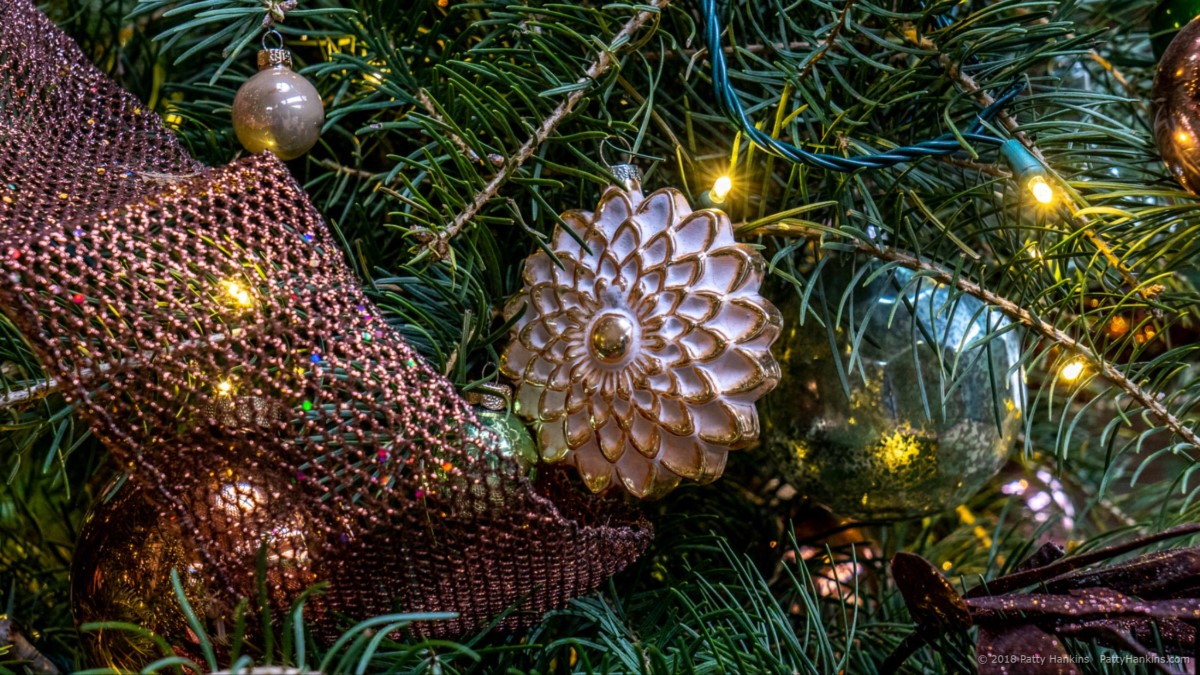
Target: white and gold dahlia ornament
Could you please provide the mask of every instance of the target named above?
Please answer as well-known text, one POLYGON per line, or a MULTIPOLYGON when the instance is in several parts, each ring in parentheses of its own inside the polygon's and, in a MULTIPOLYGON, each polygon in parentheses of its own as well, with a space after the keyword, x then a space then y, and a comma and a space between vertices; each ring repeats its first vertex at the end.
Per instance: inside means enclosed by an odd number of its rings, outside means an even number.
POLYGON ((517 383, 516 411, 536 426, 542 460, 573 463, 592 492, 602 492, 616 485, 640 499, 666 495, 684 479, 708 483, 722 474, 728 451, 743 448, 758 439, 759 426, 755 402, 777 384, 781 372, 769 349, 781 331, 780 313, 759 293, 766 265, 757 251, 736 242, 729 216, 718 210, 692 211, 681 192, 666 188, 643 197, 631 167, 622 164, 624 187, 608 187, 594 212, 565 212, 550 241, 554 257, 542 250, 526 259, 523 290, 507 306, 506 317, 518 317, 502 361, 502 372, 517 383))

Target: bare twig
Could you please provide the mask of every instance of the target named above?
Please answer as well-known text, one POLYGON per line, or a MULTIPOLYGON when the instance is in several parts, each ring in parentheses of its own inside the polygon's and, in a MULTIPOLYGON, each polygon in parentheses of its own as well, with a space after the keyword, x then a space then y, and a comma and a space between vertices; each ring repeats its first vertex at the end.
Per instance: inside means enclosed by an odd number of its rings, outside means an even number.
POLYGON ((367 171, 345 166, 335 161, 328 159, 319 159, 315 161, 319 166, 341 173, 349 175, 366 180, 374 180, 380 177, 381 174, 372 173, 367 171))
POLYGON ((1145 96, 1137 88, 1113 63, 1093 49, 1090 53, 1090 57, 1110 74, 1131 98, 1142 113, 1145 119, 1152 119, 1152 112, 1146 101, 1145 96))
MULTIPOLYGON (((813 48, 813 43, 806 41, 792 41, 785 45, 765 44, 760 43, 736 46, 727 46, 722 49, 727 56, 732 56, 739 52, 744 52, 758 55, 786 51, 793 52, 813 48)), ((703 56, 708 52, 706 47, 676 50, 640 52, 640 56, 650 61, 679 59, 694 60, 697 55, 703 56)))
POLYGON ((5 615, 0 615, 0 651, 3 647, 12 646, 12 651, 10 656, 25 663, 25 667, 34 673, 41 675, 58 675, 61 671, 48 659, 39 652, 22 634, 5 615))
MULTIPOLYGON (((59 380, 48 378, 48 379, 34 383, 22 389, 14 390, 0 397, 0 411, 18 404, 43 398, 61 390, 63 385, 59 380)), ((115 368, 125 366, 131 363, 139 363, 143 364, 152 363, 159 352, 153 350, 149 358, 124 359, 111 363, 101 363, 95 369, 85 368, 78 370, 77 375, 79 379, 89 379, 98 374, 108 373, 115 368)), ((226 334, 214 334, 207 337, 207 341, 215 344, 227 340, 226 334)), ((236 328, 229 332, 232 339, 241 335, 241 328, 236 328)), ((185 341, 178 346, 185 347, 194 345, 196 341, 185 341)), ((169 353, 176 347, 168 347, 164 351, 169 353)))
POLYGON ((58 381, 52 378, 33 383, 21 389, 13 390, 0 397, 0 410, 14 406, 18 404, 43 398, 57 391, 59 386, 58 381))
POLYGON ((416 95, 418 100, 431 118, 447 127, 447 133, 450 139, 457 149, 473 162, 479 162, 480 158, 478 154, 467 145, 460 136, 449 130, 449 126, 434 104, 424 89, 418 89, 416 95))
POLYGON ((856 0, 847 0, 846 4, 840 14, 837 21, 830 30, 829 33, 816 53, 809 57, 803 69, 796 78, 797 81, 802 81, 808 78, 814 68, 827 54, 834 46, 837 39, 847 22, 850 12, 854 6, 856 0))
POLYGON ((571 91, 565 98, 542 122, 531 137, 522 145, 484 188, 477 193, 471 203, 456 216, 448 227, 436 234, 429 233, 427 246, 430 254, 439 259, 447 253, 449 241, 481 211, 507 181, 534 153, 568 116, 597 80, 617 62, 616 51, 630 42, 635 33, 668 4, 670 0, 652 0, 649 4, 652 8, 641 11, 632 17, 614 37, 608 46, 599 52, 579 82, 587 85, 571 91))

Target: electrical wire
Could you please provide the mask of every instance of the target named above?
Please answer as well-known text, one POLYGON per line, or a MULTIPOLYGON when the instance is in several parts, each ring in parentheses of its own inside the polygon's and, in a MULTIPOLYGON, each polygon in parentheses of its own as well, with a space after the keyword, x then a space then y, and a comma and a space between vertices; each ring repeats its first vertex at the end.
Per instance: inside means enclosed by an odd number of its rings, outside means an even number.
POLYGON ((984 133, 986 125, 1008 105, 1023 88, 1017 84, 980 112, 975 122, 962 134, 946 134, 931 140, 874 154, 864 154, 851 157, 812 152, 793 144, 774 138, 756 127, 751 121, 729 78, 729 74, 721 38, 723 28, 718 17, 717 0, 702 0, 702 7, 706 18, 705 37, 711 63, 713 83, 717 101, 729 119, 744 135, 765 150, 790 161, 833 171, 847 173, 865 169, 882 169, 910 162, 924 157, 952 155, 964 150, 960 139, 983 145, 996 146, 1003 144, 1003 139, 984 133))

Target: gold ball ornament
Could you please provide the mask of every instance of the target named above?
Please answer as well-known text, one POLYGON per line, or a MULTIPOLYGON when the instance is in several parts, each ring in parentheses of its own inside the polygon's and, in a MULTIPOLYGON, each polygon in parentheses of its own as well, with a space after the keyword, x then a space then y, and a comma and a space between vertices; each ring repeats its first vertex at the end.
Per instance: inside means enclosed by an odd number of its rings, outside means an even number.
POLYGON ((1185 189, 1194 194, 1200 194, 1200 21, 1194 21, 1187 24, 1174 38, 1161 58, 1152 91, 1154 132, 1158 148, 1169 171, 1185 189))
POLYGON ((306 78, 292 70, 290 53, 282 49, 265 49, 259 52, 258 61, 260 70, 240 87, 235 97, 232 110, 233 127, 239 140, 250 153, 270 151, 283 160, 295 159, 307 153, 318 141, 325 117, 324 106, 318 91, 306 78))
MULTIPOLYGON (((171 580, 171 570, 177 570, 185 598, 202 622, 215 647, 221 651, 234 627, 234 609, 239 598, 257 598, 256 565, 260 549, 266 547, 268 598, 274 610, 287 610, 299 593, 318 580, 313 570, 314 555, 323 538, 308 516, 294 507, 285 481, 259 476, 212 479, 182 490, 183 505, 190 513, 191 525, 152 498, 157 494, 131 482, 105 490, 111 497, 99 503, 85 521, 72 563, 72 608, 77 623, 116 621, 138 625, 165 639, 176 650, 201 663, 200 641, 189 626, 171 580), (224 569, 240 569, 235 578, 219 579, 212 576, 200 543, 208 558, 224 569)), ((83 649, 91 665, 136 671, 164 655, 156 642, 141 634, 125 630, 107 629, 82 633, 83 649)))
POLYGON ((778 383, 779 369, 769 349, 782 330, 779 312, 759 294, 766 267, 757 251, 737 242, 728 216, 719 210, 692 210, 682 192, 666 188, 644 197, 631 165, 612 167, 626 184, 607 188, 594 212, 568 211, 550 240, 553 257, 543 250, 526 259, 523 290, 507 305, 506 316, 515 320, 512 338, 501 360, 502 372, 517 383, 515 410, 536 428, 542 461, 573 465, 593 493, 618 488, 638 498, 660 498, 684 480, 710 483, 722 474, 728 451, 744 448, 757 440, 759 428, 755 402, 778 383))

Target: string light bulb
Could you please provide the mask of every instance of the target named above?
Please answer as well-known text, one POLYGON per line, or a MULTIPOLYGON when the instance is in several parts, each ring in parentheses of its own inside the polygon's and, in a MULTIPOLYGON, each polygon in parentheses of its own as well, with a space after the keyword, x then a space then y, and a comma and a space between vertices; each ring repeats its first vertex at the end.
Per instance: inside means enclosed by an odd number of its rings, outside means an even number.
POLYGON ((1078 380, 1083 374, 1086 368, 1085 363, 1079 359, 1075 359, 1065 364, 1060 370, 1059 377, 1065 382, 1072 383, 1078 380))
POLYGON ((217 385, 217 391, 220 395, 227 396, 231 394, 233 390, 233 383, 228 379, 222 379, 217 385))
POLYGON ((239 305, 245 307, 249 307, 254 303, 254 299, 250 292, 243 287, 237 280, 228 280, 224 283, 227 294, 239 305))
POLYGON ((712 188, 709 192, 710 199, 715 204, 723 203, 731 191, 733 186, 732 179, 727 175, 722 175, 715 180, 712 188))
POLYGON ((1045 179, 1044 177, 1039 175, 1033 177, 1027 182, 1027 186, 1030 192, 1038 203, 1045 205, 1051 204, 1054 200, 1054 193, 1053 189, 1045 179))
POLYGON ((1046 170, 1032 152, 1020 142, 1014 139, 1010 139, 1001 146, 1001 153, 1008 162, 1018 183, 1024 186, 1037 203, 1043 205, 1051 205, 1055 200, 1056 195, 1054 189, 1046 178, 1046 170))

